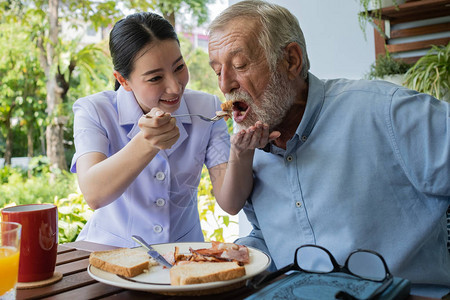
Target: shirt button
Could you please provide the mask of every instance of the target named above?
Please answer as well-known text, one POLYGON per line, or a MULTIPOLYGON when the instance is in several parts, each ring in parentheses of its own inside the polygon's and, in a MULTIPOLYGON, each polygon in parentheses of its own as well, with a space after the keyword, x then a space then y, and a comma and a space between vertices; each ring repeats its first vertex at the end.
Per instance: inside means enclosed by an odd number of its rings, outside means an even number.
POLYGON ((296 207, 301 207, 302 203, 301 205, 301 202, 297 202, 295 203, 296 207))
POLYGON ((163 230, 162 226, 158 225, 155 225, 153 228, 154 232, 157 233, 161 233, 163 230))
POLYGON ((156 205, 160 207, 164 206, 165 204, 165 200, 161 198, 160 198, 156 200, 156 205))
POLYGON ((302 136, 301 139, 304 143, 307 139, 307 136, 302 136))
POLYGON ((160 171, 161 172, 157 172, 156 175, 156 179, 160 181, 164 180, 165 179, 165 175, 164 173, 160 171))
POLYGON ((293 159, 292 155, 289 155, 289 157, 288 155, 286 159, 288 159, 286 160, 290 162, 294 160, 293 159))

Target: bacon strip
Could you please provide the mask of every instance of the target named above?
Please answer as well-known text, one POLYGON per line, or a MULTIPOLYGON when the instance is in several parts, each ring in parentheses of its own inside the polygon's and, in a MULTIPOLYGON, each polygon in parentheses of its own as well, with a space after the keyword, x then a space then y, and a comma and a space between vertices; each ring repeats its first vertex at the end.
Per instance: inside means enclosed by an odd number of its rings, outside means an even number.
POLYGON ((249 259, 249 252, 247 247, 242 245, 238 245, 233 243, 224 243, 213 241, 210 248, 195 249, 189 248, 190 254, 179 254, 179 250, 178 247, 175 247, 174 256, 174 264, 179 264, 189 262, 202 262, 200 261, 215 262, 234 261, 241 265, 248 264, 250 260, 249 259))

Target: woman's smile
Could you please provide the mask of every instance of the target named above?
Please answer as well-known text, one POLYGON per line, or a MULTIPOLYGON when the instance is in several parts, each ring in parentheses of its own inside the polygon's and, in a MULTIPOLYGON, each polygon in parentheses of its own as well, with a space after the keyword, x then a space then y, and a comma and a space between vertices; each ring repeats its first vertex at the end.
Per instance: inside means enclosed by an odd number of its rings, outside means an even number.
POLYGON ((181 97, 179 96, 177 96, 177 97, 169 99, 160 99, 160 101, 162 104, 169 105, 177 105, 180 101, 181 97))

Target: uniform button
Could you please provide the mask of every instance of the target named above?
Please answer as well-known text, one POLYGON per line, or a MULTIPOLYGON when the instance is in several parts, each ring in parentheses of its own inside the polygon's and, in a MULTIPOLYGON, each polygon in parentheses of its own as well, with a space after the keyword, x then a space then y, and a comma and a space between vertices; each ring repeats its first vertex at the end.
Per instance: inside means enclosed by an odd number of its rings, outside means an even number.
POLYGON ((297 202, 295 203, 296 207, 301 207, 302 203, 301 205, 301 202, 297 202))
POLYGON ((160 207, 164 206, 165 204, 165 200, 161 198, 160 198, 156 200, 156 205, 160 207))
POLYGON ((302 136, 301 139, 304 143, 307 139, 307 136, 302 136))
POLYGON ((290 162, 294 160, 293 159, 292 155, 289 155, 289 157, 288 155, 286 159, 288 159, 286 160, 290 162))
POLYGON ((161 181, 165 179, 165 175, 164 173, 160 171, 161 172, 157 172, 156 175, 156 179, 161 181))
POLYGON ((162 226, 158 225, 155 225, 153 228, 154 232, 157 233, 161 233, 163 230, 162 226))

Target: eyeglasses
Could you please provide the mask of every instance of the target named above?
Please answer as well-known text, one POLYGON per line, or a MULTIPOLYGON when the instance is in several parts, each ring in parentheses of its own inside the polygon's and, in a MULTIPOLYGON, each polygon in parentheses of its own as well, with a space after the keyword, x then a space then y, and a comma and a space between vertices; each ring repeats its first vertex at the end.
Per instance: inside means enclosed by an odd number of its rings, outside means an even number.
MULTIPOLYGON (((359 278, 375 282, 379 282, 382 284, 366 299, 374 299, 386 290, 390 286, 393 281, 393 277, 389 270, 384 258, 378 253, 372 250, 358 249, 350 253, 346 260, 344 265, 339 265, 334 257, 326 248, 317 245, 308 244, 298 247, 295 252, 294 263, 286 266, 278 271, 268 274, 256 280, 257 281, 248 283, 255 288, 260 288, 277 277, 289 271, 302 271, 307 273, 326 274, 336 272, 346 273, 359 278)), ((358 299, 344 291, 340 291, 334 296, 338 299, 358 299)))

